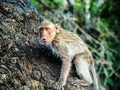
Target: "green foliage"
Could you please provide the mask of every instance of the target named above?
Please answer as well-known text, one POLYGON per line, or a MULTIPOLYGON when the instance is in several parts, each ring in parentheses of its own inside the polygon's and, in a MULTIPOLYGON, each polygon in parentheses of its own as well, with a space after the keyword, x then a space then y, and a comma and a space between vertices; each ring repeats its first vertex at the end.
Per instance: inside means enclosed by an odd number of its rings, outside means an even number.
POLYGON ((101 12, 99 13, 100 17, 105 18, 107 22, 111 25, 119 25, 120 24, 120 20, 119 15, 120 17, 120 13, 119 10, 120 12, 119 4, 120 6, 120 1, 119 0, 113 1, 115 0, 111 0, 109 3, 107 0, 105 2, 101 7, 101 12))
POLYGON ((61 5, 61 1, 59 0, 31 0, 32 4, 33 2, 35 6, 40 13, 44 15, 46 13, 44 12, 54 11, 58 9, 59 9, 59 8, 61 5))
POLYGON ((75 6, 75 10, 78 11, 80 10, 83 5, 84 4, 80 3, 80 1, 76 1, 75 6))
POLYGON ((42 5, 41 6, 37 0, 31 0, 32 4, 33 2, 35 6, 39 12, 44 11, 41 9, 42 5))
POLYGON ((99 17, 97 24, 97 29, 100 33, 101 37, 100 35, 100 39, 106 38, 109 34, 109 31, 108 24, 105 20, 101 20, 99 17))

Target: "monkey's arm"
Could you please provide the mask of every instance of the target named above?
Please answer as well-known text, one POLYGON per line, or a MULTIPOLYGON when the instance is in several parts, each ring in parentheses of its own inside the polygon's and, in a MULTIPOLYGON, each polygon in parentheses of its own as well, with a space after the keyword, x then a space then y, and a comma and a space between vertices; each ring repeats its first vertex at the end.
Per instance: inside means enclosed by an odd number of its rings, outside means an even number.
POLYGON ((57 90, 61 90, 66 83, 66 80, 69 74, 69 73, 71 66, 71 60, 69 56, 65 55, 61 55, 62 59, 62 66, 59 80, 57 81, 54 88, 57 90))

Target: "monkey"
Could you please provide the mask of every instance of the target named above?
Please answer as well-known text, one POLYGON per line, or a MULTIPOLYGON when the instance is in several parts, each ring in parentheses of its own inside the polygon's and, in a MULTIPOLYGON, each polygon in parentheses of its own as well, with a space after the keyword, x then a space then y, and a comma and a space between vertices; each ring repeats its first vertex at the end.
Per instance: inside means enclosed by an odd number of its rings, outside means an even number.
POLYGON ((80 80, 74 80, 72 84, 84 86, 88 86, 93 84, 93 78, 94 80, 95 86, 95 90, 99 90, 98 87, 98 81, 96 75, 96 73, 94 65, 94 60, 92 54, 88 48, 87 44, 76 34, 67 30, 65 30, 61 27, 59 25, 55 24, 48 20, 43 20, 40 25, 39 32, 40 30, 40 41, 46 44, 48 44, 52 46, 60 55, 62 59, 62 65, 59 79, 55 84, 54 89, 56 90, 60 90, 65 86, 67 79, 68 76, 72 65, 73 64, 75 65, 76 71, 79 77, 80 77, 84 80, 78 79, 80 80), (91 75, 92 72, 92 77, 91 75))

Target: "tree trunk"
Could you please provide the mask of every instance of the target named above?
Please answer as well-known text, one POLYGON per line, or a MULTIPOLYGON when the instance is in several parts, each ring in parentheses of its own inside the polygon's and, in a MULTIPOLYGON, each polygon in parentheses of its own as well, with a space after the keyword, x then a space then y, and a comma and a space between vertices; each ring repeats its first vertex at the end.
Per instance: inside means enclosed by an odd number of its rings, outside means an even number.
MULTIPOLYGON (((42 19, 39 14, 35 8, 31 3, 29 0, 0 0, 0 90, 53 90, 53 87, 56 81, 58 80, 60 72, 61 66, 61 62, 57 61, 57 57, 53 57, 52 59, 52 53, 51 55, 47 52, 52 52, 52 48, 44 49, 47 47, 43 45, 42 48, 39 39, 39 35, 36 31, 36 27, 40 25, 39 24, 42 19), (44 54, 47 53, 49 54, 44 54)), ((70 84, 73 79, 77 77, 74 71, 74 69, 72 69, 68 78, 67 85, 66 83, 65 90, 88 90, 88 87, 75 86, 70 84)))

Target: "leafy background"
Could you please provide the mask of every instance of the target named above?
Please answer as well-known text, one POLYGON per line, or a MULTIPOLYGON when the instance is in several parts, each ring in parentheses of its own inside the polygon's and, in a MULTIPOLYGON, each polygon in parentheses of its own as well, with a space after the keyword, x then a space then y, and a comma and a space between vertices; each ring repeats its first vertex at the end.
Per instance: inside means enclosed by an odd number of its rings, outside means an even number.
POLYGON ((119 56, 120 48, 120 17, 119 19, 120 13, 120 9, 119 4, 120 6, 120 0, 74 0, 31 0, 31 1, 35 6, 42 16, 54 22, 54 23, 58 23, 60 25, 65 29, 69 30, 78 34, 88 45, 95 59, 96 68, 100 83, 106 88, 104 89, 111 90, 119 90, 120 88, 120 54, 119 56))

